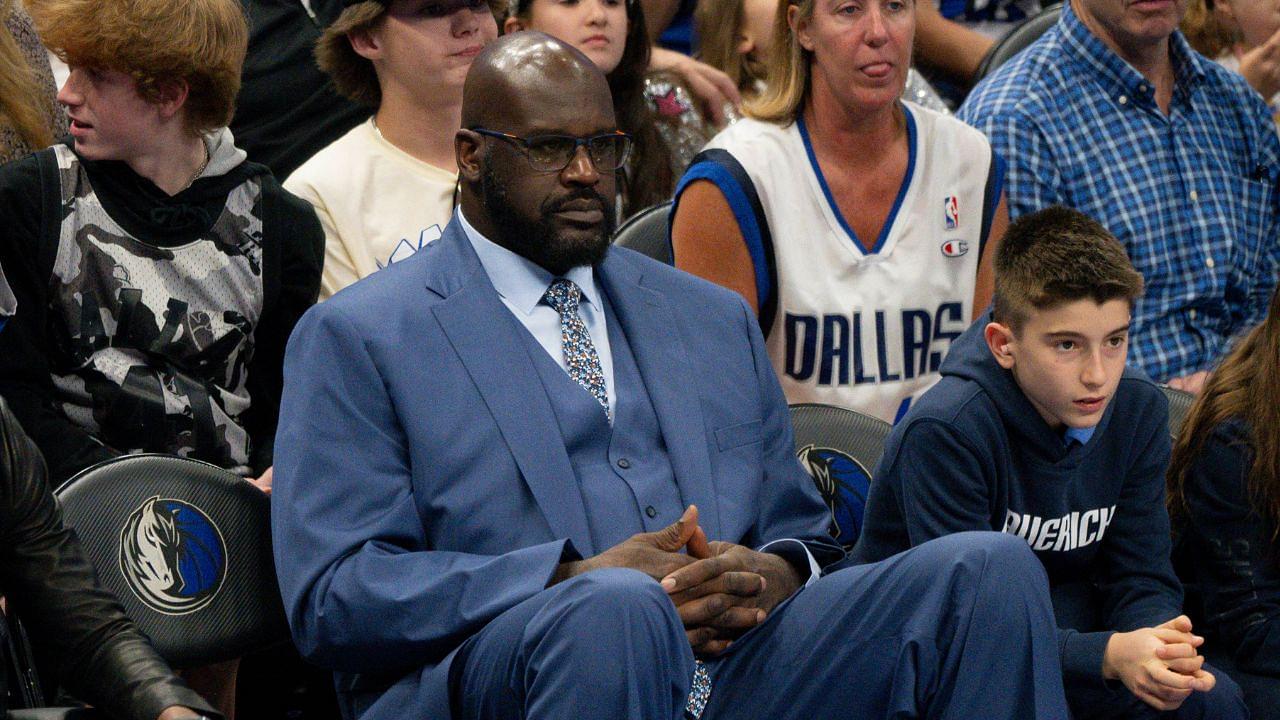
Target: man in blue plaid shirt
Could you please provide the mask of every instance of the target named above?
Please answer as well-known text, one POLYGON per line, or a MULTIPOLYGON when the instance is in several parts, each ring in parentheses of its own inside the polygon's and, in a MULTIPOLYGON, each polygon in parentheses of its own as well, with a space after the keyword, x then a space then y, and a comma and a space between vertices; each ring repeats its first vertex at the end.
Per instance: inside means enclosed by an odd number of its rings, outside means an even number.
POLYGON ((1280 264, 1277 180, 1280 176, 1280 142, 1265 102, 1240 78, 1195 53, 1177 30, 1187 0, 1069 0, 1057 25, 973 91, 958 116, 986 133, 1008 165, 1007 195, 1012 218, 1056 203, 1076 208, 1101 221, 1124 243, 1132 261, 1145 278, 1147 291, 1133 310, 1131 363, 1173 386, 1197 391, 1233 336, 1263 319, 1280 264))

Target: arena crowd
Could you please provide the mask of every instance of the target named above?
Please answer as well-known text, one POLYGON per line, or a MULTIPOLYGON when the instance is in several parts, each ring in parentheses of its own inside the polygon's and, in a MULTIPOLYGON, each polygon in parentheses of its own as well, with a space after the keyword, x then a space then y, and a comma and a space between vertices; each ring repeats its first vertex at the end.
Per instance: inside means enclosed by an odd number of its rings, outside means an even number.
MULTIPOLYGON (((1176 718, 1188 720, 1280 717, 1280 0, 650 0, 0 0, 0 711, 83 705, 128 720, 480 718, 1176 718), (258 502, 268 496, 275 585, 258 588, 263 606, 282 607, 293 642, 176 673, 99 578, 55 495, 109 461, 144 452, 193 459, 219 467, 258 502), (839 407, 886 429, 871 468, 831 448, 798 460, 791 406, 839 407)), ((133 540, 163 591, 191 594, 206 558, 172 516, 133 540)))

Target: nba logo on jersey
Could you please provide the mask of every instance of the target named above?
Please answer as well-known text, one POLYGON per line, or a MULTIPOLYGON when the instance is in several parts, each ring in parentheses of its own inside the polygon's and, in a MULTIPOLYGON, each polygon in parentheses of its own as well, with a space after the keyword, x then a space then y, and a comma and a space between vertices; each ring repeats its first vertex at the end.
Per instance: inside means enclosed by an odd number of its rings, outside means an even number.
POLYGON ((945 230, 955 230, 958 226, 958 196, 947 196, 944 201, 944 208, 945 230))

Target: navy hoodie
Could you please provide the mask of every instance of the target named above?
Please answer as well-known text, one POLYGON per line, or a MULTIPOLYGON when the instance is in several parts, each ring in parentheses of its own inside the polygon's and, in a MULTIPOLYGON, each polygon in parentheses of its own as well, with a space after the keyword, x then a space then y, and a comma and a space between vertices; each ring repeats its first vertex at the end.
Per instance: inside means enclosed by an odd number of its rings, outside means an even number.
POLYGON ((1165 508, 1164 477, 1171 450, 1164 393, 1140 372, 1127 368, 1088 444, 1069 451, 1060 432, 1049 427, 1020 389, 1011 373, 997 365, 982 336, 990 314, 976 321, 954 344, 941 368, 942 380, 920 398, 890 435, 870 488, 864 529, 853 555, 860 562, 877 561, 939 536, 967 530, 999 530, 1024 537, 1046 569, 1053 595, 1064 674, 1078 679, 1101 678, 1103 652, 1112 632, 1155 626, 1181 614, 1182 591, 1171 565, 1170 522, 1165 508))

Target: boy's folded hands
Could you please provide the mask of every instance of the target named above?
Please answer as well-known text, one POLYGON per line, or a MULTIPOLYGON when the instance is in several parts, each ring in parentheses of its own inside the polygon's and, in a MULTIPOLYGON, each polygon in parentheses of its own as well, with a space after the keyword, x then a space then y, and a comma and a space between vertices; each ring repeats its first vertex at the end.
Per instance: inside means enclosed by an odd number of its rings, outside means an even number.
POLYGON ((1193 691, 1208 692, 1216 683, 1214 676, 1203 669, 1204 659, 1198 650, 1205 638, 1192 634, 1191 620, 1183 614, 1155 628, 1143 628, 1125 633, 1115 633, 1109 641, 1104 654, 1103 669, 1104 677, 1119 680, 1144 702, 1161 711, 1176 710, 1193 691))

